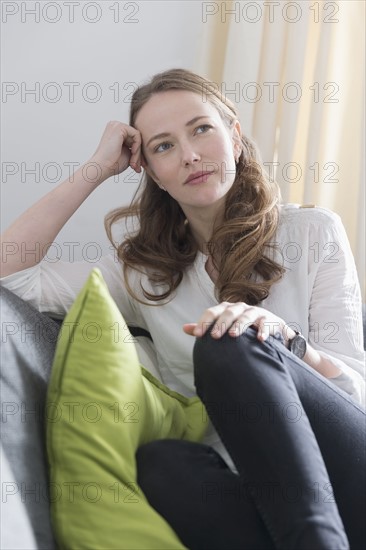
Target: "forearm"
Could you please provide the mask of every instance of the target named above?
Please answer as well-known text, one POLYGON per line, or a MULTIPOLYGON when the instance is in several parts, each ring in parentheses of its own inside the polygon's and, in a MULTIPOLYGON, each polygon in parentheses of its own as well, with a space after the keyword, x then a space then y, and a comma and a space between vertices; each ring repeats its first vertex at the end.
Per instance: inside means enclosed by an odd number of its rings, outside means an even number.
POLYGON ((328 378, 334 378, 340 375, 342 371, 336 366, 328 359, 322 356, 313 348, 308 344, 306 353, 303 359, 306 363, 317 371, 325 377, 328 378))
POLYGON ((69 178, 43 197, 23 213, 1 236, 1 277, 6 276, 33 266, 40 262, 64 225, 89 195, 106 179, 104 175, 97 176, 97 170, 90 166, 87 171, 87 162, 69 178), (33 254, 24 254, 32 249, 33 254))
MULTIPOLYGON (((307 347, 306 352, 302 360, 315 370, 325 377, 328 378, 334 378, 340 375, 342 371, 336 366, 327 358, 322 356, 307 342, 307 347)), ((288 348, 290 340, 296 335, 295 331, 288 326, 286 326, 283 332, 284 342, 287 348, 288 348)))

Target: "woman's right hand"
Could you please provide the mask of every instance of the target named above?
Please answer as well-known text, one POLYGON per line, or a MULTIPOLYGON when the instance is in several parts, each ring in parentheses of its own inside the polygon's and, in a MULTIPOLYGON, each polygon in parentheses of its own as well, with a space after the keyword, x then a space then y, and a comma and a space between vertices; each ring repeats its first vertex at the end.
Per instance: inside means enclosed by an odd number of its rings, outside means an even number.
POLYGON ((142 157, 141 148, 141 135, 139 131, 129 125, 116 121, 110 121, 106 126, 100 142, 97 149, 90 160, 90 162, 95 162, 101 168, 104 180, 125 170, 130 166, 137 172, 141 172, 142 157))
POLYGON ((130 126, 117 121, 112 121, 107 124, 97 149, 89 161, 77 169, 73 175, 51 190, 23 213, 12 224, 1 236, 3 242, 12 251, 1 255, 0 262, 3 277, 33 266, 40 262, 64 225, 96 187, 112 175, 121 173, 130 165, 136 172, 140 172, 143 161, 141 149, 141 137, 140 132, 130 126), (95 170, 85 170, 88 164, 99 167, 95 178, 95 170), (24 254, 24 244, 27 250, 39 250, 36 254, 24 254))

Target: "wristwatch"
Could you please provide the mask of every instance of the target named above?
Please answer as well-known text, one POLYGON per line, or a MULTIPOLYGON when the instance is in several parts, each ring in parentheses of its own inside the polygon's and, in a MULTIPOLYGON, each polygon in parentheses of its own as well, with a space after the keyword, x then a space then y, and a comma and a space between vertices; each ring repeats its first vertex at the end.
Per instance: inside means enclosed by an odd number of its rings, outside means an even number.
POLYGON ((307 348, 307 342, 305 338, 300 332, 296 331, 295 330, 296 335, 290 340, 289 341, 289 347, 288 349, 296 356, 301 359, 303 358, 306 352, 307 348))

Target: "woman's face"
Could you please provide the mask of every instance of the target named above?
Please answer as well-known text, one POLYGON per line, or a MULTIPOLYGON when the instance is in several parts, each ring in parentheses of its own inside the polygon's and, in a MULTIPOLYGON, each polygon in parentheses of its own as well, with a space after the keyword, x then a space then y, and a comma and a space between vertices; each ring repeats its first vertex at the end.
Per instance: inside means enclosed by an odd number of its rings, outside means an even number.
POLYGON ((165 189, 180 205, 187 216, 205 208, 217 213, 217 209, 224 201, 224 197, 233 184, 236 173, 235 158, 239 156, 241 150, 240 137, 240 126, 238 122, 231 128, 227 126, 214 106, 198 94, 183 90, 171 90, 154 94, 140 110, 136 118, 135 125, 142 135, 143 152, 146 162, 145 168, 157 184, 165 189))

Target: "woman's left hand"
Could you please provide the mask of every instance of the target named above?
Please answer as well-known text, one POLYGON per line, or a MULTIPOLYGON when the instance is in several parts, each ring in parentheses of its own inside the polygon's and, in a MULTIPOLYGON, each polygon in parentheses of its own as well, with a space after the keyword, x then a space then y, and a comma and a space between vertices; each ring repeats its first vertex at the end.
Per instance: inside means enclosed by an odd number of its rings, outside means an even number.
POLYGON ((259 340, 264 341, 271 335, 279 333, 283 336, 285 345, 287 341, 295 336, 295 332, 287 325, 285 321, 264 308, 249 305, 243 302, 232 303, 228 302, 223 302, 215 306, 207 309, 203 314, 197 323, 191 323, 183 325, 183 329, 185 333, 196 337, 200 337, 204 335, 213 322, 215 322, 214 326, 211 330, 212 337, 219 338, 227 332, 231 336, 236 337, 241 335, 250 325, 257 329, 257 336, 259 340))
MULTIPOLYGON (((269 335, 274 335, 279 332, 283 337, 285 346, 288 347, 288 341, 292 339, 296 334, 292 328, 287 325, 285 321, 264 308, 249 305, 242 302, 233 303, 227 302, 223 302, 206 310, 197 323, 189 323, 182 326, 185 333, 196 337, 200 337, 204 335, 212 324, 215 323, 211 331, 212 337, 218 339, 227 332, 230 336, 235 337, 239 336, 250 326, 257 328, 257 338, 261 341, 265 341, 269 335)), ((311 367, 327 378, 333 378, 341 375, 341 370, 329 359, 320 355, 315 349, 308 344, 306 354, 303 360, 311 367)))

